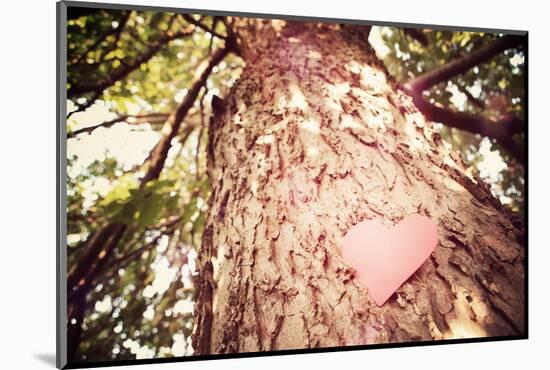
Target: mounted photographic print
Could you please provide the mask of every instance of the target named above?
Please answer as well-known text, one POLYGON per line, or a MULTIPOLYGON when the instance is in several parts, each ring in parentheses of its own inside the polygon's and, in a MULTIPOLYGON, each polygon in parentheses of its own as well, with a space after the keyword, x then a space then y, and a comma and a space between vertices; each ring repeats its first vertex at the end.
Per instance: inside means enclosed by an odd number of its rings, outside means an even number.
POLYGON ((409 24, 362 20, 350 20, 121 5, 62 2, 58 4, 58 207, 58 366, 68 368, 419 345, 527 338, 526 198, 527 194, 527 32, 409 24))

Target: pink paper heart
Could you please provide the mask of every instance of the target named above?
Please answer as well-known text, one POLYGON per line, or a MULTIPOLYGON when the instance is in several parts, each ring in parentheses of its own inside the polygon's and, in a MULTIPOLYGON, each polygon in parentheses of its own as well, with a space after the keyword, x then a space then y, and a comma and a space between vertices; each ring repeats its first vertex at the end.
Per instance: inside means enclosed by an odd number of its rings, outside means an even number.
POLYGON ((369 295, 373 298, 378 306, 382 306, 387 300, 426 260, 435 249, 437 242, 437 228, 434 222, 427 217, 416 214, 407 217, 392 228, 388 228, 379 220, 368 220, 359 223, 350 228, 344 238, 342 252, 343 258, 357 270, 357 278, 368 290, 369 295))

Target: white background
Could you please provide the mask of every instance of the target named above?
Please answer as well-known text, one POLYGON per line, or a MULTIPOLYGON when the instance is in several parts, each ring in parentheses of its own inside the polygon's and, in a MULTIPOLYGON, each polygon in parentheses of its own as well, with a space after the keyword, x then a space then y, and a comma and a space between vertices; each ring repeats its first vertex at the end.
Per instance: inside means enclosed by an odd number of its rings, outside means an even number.
MULTIPOLYGON (((1 367, 7 369, 53 368, 55 355, 55 128, 55 0, 50 0, 2 1, 0 57, 0 93, 2 97, 0 120, 0 200, 0 309, 1 367)), ((313 369, 394 368, 455 369, 489 367, 493 369, 519 368, 523 365, 548 364, 548 349, 549 321, 548 264, 550 260, 546 221, 548 214, 548 148, 550 144, 550 123, 548 119, 549 55, 548 9, 544 9, 544 2, 459 0, 446 1, 394 0, 372 2, 344 0, 321 1, 273 0, 269 1, 225 0, 184 1, 180 0, 126 0, 135 4, 287 14, 497 28, 530 30, 529 65, 529 136, 530 156, 529 179, 529 340, 504 342, 377 350, 168 364, 146 365, 134 369, 246 369, 292 367, 313 369)))

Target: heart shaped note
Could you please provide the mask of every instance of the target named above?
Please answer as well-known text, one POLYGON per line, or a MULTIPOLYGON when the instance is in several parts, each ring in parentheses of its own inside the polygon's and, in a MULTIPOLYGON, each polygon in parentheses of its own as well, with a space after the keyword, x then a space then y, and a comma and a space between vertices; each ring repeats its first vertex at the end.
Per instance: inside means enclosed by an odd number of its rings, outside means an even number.
POLYGON ((369 294, 379 306, 383 305, 387 300, 426 260, 435 249, 437 242, 437 228, 434 222, 427 217, 415 214, 407 217, 392 228, 388 228, 379 220, 368 220, 359 223, 350 228, 344 238, 342 252, 343 258, 357 270, 357 278, 368 290, 369 294))

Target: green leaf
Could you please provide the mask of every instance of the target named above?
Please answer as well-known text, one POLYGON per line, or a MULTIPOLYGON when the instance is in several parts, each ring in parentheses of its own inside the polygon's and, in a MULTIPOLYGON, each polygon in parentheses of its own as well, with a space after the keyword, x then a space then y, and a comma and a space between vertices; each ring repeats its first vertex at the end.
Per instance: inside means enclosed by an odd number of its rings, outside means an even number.
POLYGON ((146 197, 141 203, 137 223, 139 228, 144 228, 153 224, 157 222, 162 215, 163 205, 163 197, 158 194, 152 194, 146 197))
POLYGON ((185 208, 184 212, 182 216, 182 225, 184 225, 188 222, 189 222, 191 218, 195 213, 197 209, 197 207, 196 198, 192 198, 189 203, 185 206, 185 208))

